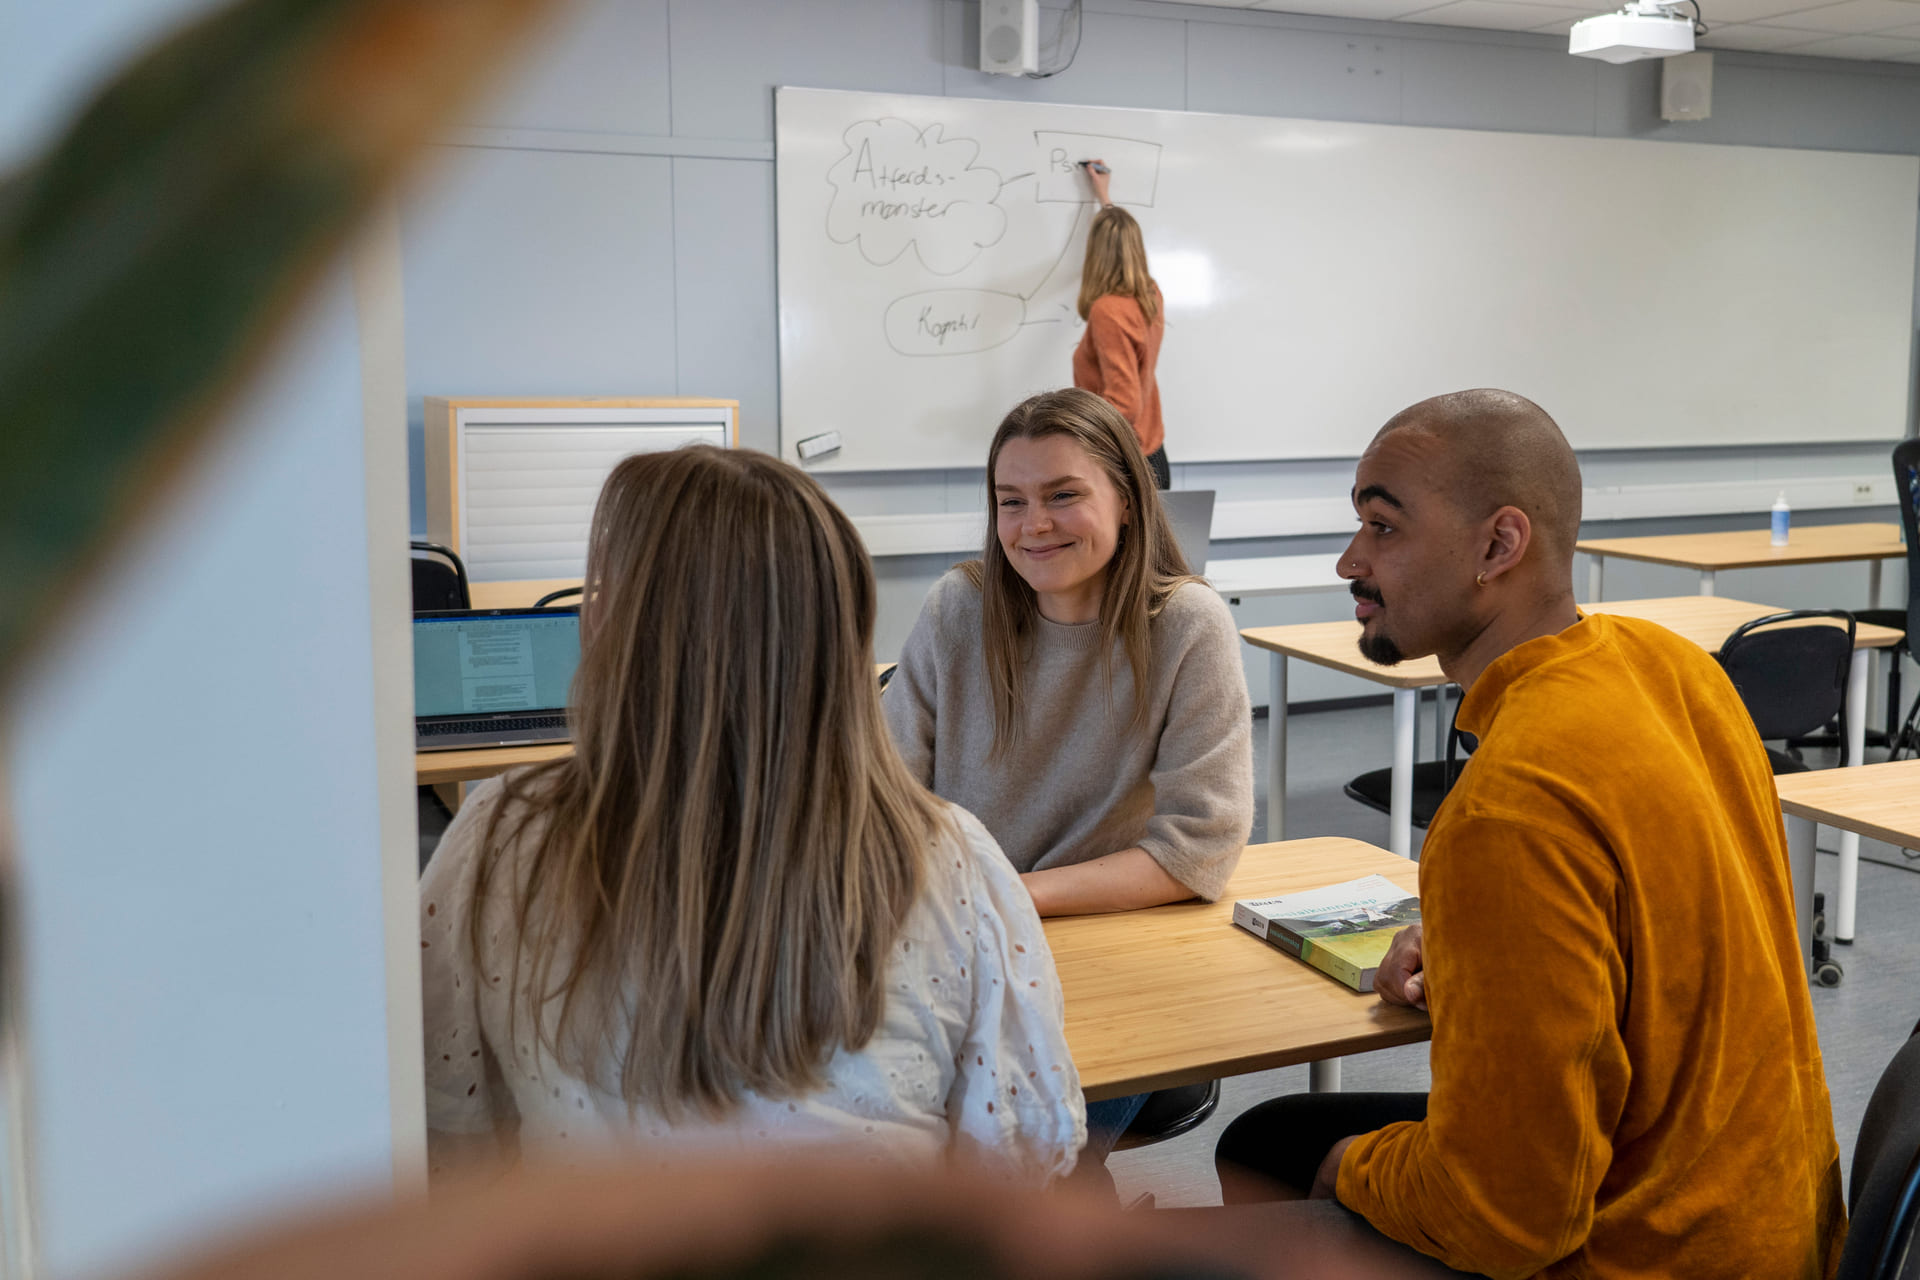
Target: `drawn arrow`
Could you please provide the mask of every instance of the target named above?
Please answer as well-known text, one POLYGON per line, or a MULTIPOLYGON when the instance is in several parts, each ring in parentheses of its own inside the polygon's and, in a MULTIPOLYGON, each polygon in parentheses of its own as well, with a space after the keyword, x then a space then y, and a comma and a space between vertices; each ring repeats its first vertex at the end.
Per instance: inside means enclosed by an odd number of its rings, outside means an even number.
POLYGON ((1083 203, 1076 206, 1074 218, 1061 249, 1055 259, 1041 279, 1031 290, 1019 296, 1024 300, 1031 300, 1049 281, 1072 245, 1087 205, 1083 203))

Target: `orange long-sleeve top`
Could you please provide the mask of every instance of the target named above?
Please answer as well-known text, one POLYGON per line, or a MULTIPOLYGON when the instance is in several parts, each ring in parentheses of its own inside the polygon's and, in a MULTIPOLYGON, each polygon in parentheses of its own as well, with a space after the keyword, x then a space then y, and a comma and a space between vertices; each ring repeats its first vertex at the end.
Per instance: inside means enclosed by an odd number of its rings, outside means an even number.
POLYGON ((1696 646, 1653 623, 1593 614, 1558 634, 1526 642, 1494 662, 1463 699, 1457 723, 1481 742, 1428 833, 1422 856, 1423 959, 1433 1031, 1428 1118, 1366 1134, 1349 1147, 1338 1170, 1337 1197, 1387 1235, 1462 1270, 1498 1277, 1822 1279, 1834 1274, 1845 1232, 1838 1151, 1796 931, 1787 855, 1773 778, 1750 718, 1718 664, 1696 646))
POLYGON ((1106 294, 1091 303, 1084 334, 1072 357, 1073 385, 1096 393, 1110 402, 1135 429, 1143 452, 1150 454, 1162 447, 1165 435, 1156 367, 1165 327, 1164 301, 1150 324, 1136 299, 1126 295, 1106 294))

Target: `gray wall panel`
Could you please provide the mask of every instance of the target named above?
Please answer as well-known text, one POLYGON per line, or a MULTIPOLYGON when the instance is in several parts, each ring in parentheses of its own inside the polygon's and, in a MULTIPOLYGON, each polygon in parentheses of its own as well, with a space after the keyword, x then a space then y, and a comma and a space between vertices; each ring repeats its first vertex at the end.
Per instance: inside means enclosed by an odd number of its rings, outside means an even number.
POLYGON ((1538 133, 1591 134, 1595 129, 1596 75, 1601 68, 1591 60, 1571 58, 1556 40, 1555 47, 1528 47, 1437 39, 1405 41, 1402 61, 1403 123, 1458 128, 1508 130, 1538 133))
POLYGON ((673 159, 678 394, 738 399, 741 403, 741 445, 770 452, 778 451, 778 399, 772 167, 762 162, 681 158, 673 159))
POLYGON ((542 43, 504 83, 500 92, 471 111, 471 124, 502 128, 665 135, 671 132, 668 80, 667 0, 577 0, 574 6, 563 9, 542 43))
MULTIPOLYGON (((1185 110, 1188 104, 1184 46, 1188 24, 1179 21, 1090 11, 1084 14, 1081 42, 1069 68, 1044 79, 992 75, 979 71, 979 6, 971 0, 946 0, 944 11, 946 63, 943 91, 951 96, 1185 110)), ((1040 15, 1043 60, 1049 57, 1063 13, 1043 8, 1040 15)))
POLYGON ((772 139, 772 88, 781 85, 934 95, 942 93, 942 32, 938 0, 672 0, 669 16, 674 134, 688 137, 772 139))
POLYGON ((1189 25, 1187 52, 1190 108, 1197 111, 1396 123, 1400 118, 1402 41, 1382 36, 1345 35, 1276 27, 1255 27, 1197 22, 1189 25))
MULTIPOLYGON (((403 215, 403 239, 410 453, 418 459, 422 396, 533 396, 674 395, 677 391, 671 162, 663 158, 475 148, 444 148, 441 166, 403 215)), ((423 481, 417 470, 413 479, 415 528, 424 523, 423 481)))

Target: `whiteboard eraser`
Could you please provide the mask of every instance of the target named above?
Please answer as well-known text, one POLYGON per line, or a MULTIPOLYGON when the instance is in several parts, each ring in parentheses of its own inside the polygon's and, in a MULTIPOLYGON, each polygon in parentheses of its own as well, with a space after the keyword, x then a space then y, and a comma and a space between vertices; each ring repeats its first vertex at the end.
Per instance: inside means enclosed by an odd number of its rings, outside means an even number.
POLYGON ((811 461, 839 451, 842 444, 840 434, 835 430, 800 439, 796 444, 796 451, 801 461, 811 461))

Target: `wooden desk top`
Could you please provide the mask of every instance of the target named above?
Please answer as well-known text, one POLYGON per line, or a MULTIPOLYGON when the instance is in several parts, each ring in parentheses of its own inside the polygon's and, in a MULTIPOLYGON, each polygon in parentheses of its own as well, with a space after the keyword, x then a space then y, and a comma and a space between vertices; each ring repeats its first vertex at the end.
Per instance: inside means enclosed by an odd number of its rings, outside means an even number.
POLYGON ((530 746, 475 748, 416 752, 416 786, 482 780, 520 766, 539 763, 569 755, 573 750, 569 743, 530 746))
MULTIPOLYGON (((482 780, 523 765, 540 763, 572 753, 572 745, 563 743, 533 746, 476 748, 416 752, 416 786, 482 780)), ((877 676, 897 664, 881 663, 875 666, 877 676)), ((481 606, 486 607, 518 607, 514 606, 481 606)))
MULTIPOLYGON (((547 580, 476 581, 469 584, 470 603, 474 609, 508 609, 531 608, 538 599, 556 590, 581 586, 581 578, 547 580)), ((566 603, 579 603, 575 600, 566 603)))
POLYGON ((1117 914, 1048 919, 1044 924, 1065 992, 1067 1037, 1088 1098, 1096 1100, 1426 1040, 1432 1035, 1428 1015, 1357 993, 1231 924, 1233 900, 1310 889, 1378 872, 1407 889, 1417 889, 1418 864, 1349 838, 1322 838, 1250 846, 1220 903, 1187 903, 1117 914))
MULTIPOLYGON (((1448 683, 1436 658, 1426 657, 1388 668, 1361 657, 1356 644, 1362 628, 1357 620, 1346 621, 1245 629, 1240 633, 1245 643, 1362 677, 1394 688, 1416 688, 1448 683)), ((1669 628, 1712 653, 1736 627, 1757 617, 1785 611, 1777 607, 1717 597, 1696 595, 1607 602, 1583 607, 1587 613, 1604 613, 1645 619, 1669 628)), ((1885 648, 1898 642, 1903 633, 1893 629, 1862 624, 1855 629, 1857 648, 1885 648)))
POLYGON ((1905 848, 1920 848, 1920 759, 1782 775, 1775 780, 1784 811, 1905 848))
POLYGON ((1769 528, 1712 533, 1581 540, 1576 546, 1576 551, 1706 571, 1758 567, 1780 564, 1800 564, 1903 557, 1906 549, 1900 541, 1900 525, 1887 523, 1794 526, 1786 547, 1771 547, 1769 528))

